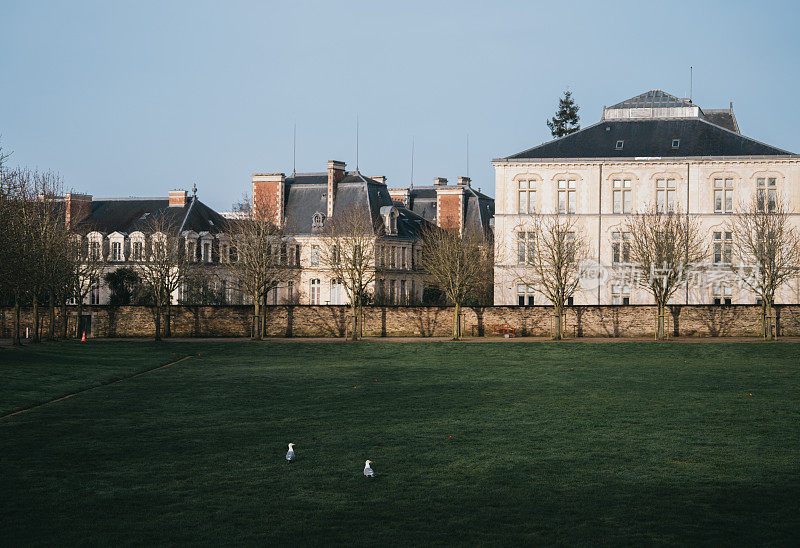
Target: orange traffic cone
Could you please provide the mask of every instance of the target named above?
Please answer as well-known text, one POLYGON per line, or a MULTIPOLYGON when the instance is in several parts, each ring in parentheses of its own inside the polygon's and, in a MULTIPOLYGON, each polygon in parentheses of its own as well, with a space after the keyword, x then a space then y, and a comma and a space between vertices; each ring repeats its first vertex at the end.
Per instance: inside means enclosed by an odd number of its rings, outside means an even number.
POLYGON ((86 335, 85 330, 82 335, 81 342, 86 342, 86 335))

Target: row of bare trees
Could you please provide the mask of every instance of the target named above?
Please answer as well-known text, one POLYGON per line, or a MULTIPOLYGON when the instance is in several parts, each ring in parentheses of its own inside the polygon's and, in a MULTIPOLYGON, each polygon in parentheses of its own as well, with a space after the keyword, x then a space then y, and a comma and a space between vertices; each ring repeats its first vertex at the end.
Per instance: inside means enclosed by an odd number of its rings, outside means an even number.
MULTIPOLYGON (((15 345, 21 344, 21 306, 28 305, 32 306, 33 322, 32 342, 40 342, 42 311, 46 309, 49 314, 49 327, 44 336, 48 339, 54 339, 59 335, 55 332, 56 320, 56 307, 66 302, 71 296, 72 277, 75 267, 70 237, 64 224, 63 205, 59 200, 62 182, 59 176, 51 172, 40 172, 22 168, 10 169, 6 166, 7 157, 0 152, 0 298, 4 304, 13 306, 14 328, 12 332, 12 340, 15 345)), ((67 336, 65 324, 62 336, 67 336)))
MULTIPOLYGON (((687 286, 689 274, 694 270, 705 268, 711 252, 697 217, 677 211, 665 211, 652 207, 627 218, 619 229, 630 235, 626 243, 625 272, 635 271, 634 283, 649 293, 657 306, 656 339, 667 339, 667 311, 670 300, 680 288, 687 286)), ((772 319, 776 292, 784 283, 800 274, 800 233, 792 221, 792 212, 784 200, 778 196, 767 203, 756 199, 743 205, 730 218, 725 229, 732 234, 732 261, 721 264, 756 295, 762 306, 762 334, 767 340, 775 337, 772 319)), ((515 232, 520 235, 517 243, 518 267, 513 270, 515 278, 549 301, 554 308, 553 339, 563 339, 563 319, 565 307, 579 289, 584 261, 590 259, 588 240, 576 216, 556 215, 535 215, 515 232)))

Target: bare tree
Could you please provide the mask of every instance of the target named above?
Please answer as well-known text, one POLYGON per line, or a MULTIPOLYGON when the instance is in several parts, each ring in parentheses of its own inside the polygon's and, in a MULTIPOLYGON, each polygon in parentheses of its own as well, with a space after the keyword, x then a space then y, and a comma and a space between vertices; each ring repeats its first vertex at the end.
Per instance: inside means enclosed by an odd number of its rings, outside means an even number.
POLYGON ((580 283, 580 265, 589 255, 587 239, 575 215, 534 215, 527 224, 519 225, 516 231, 517 266, 514 270, 517 281, 529 287, 552 304, 554 310, 552 338, 558 340, 563 338, 563 321, 565 308, 575 293, 580 283))
POLYGON ((30 228, 34 214, 36 200, 33 188, 31 172, 23 168, 3 172, 0 194, 0 231, 2 239, 0 243, 0 256, 1 282, 13 301, 14 313, 14 326, 12 336, 12 344, 21 345, 21 308, 23 301, 29 296, 31 281, 36 272, 34 256, 35 252, 33 234, 30 228))
POLYGON ((708 248, 704 242, 697 217, 676 210, 664 211, 653 205, 642 212, 629 216, 625 223, 625 229, 630 235, 630 259, 635 273, 635 283, 652 294, 658 309, 656 338, 660 340, 667 338, 666 325, 667 306, 670 299, 685 282, 689 270, 705 261, 708 256, 708 248))
MULTIPOLYGON (((147 224, 146 233, 150 236, 142 261, 136 265, 144 287, 150 298, 153 307, 155 324, 155 340, 161 340, 161 321, 164 313, 169 314, 172 302, 172 294, 179 289, 184 282, 190 259, 182 237, 177 234, 174 221, 168 212, 150 216, 147 224)), ((169 316, 167 316, 165 334, 168 338, 171 334, 170 329, 169 316)))
MULTIPOLYGON (((102 251, 90 249, 87 239, 74 234, 70 239, 66 251, 69 269, 67 290, 68 298, 72 298, 77 306, 77 315, 74 336, 78 338, 82 337, 81 328, 81 322, 84 301, 99 280, 104 268, 104 263, 102 259, 102 251)), ((65 315, 64 322, 69 321, 65 315)))
POLYGON ((463 234, 453 230, 445 230, 431 226, 423 229, 419 263, 427 278, 428 283, 442 291, 449 301, 455 305, 453 323, 453 340, 460 340, 463 335, 461 321, 461 310, 464 304, 470 297, 483 292, 492 275, 493 261, 492 244, 481 231, 465 230, 463 234))
POLYGON ((797 227, 792 226, 791 211, 786 201, 777 193, 770 195, 762 193, 740 207, 728 223, 728 228, 732 233, 733 238, 732 245, 735 258, 739 265, 731 267, 742 282, 760 298, 762 309, 762 334, 765 339, 772 341, 775 337, 772 322, 772 311, 777 290, 790 279, 797 277, 800 266, 800 234, 797 227))
POLYGON ((240 215, 229 223, 232 249, 229 270, 234 289, 251 298, 254 306, 252 334, 253 338, 265 338, 266 306, 268 293, 296 276, 296 265, 291 265, 291 255, 287 253, 285 237, 281 222, 277 217, 275 206, 268 199, 256 196, 252 202, 246 199, 233 207, 240 215))
POLYGON ((337 280, 343 287, 350 304, 352 319, 351 339, 357 341, 360 331, 359 319, 362 315, 362 309, 370 285, 375 280, 376 254, 376 239, 383 231, 382 227, 376 229, 376 223, 370 213, 368 208, 355 206, 341 212, 325 221, 325 227, 321 239, 321 250, 320 263, 330 271, 332 279, 337 280))

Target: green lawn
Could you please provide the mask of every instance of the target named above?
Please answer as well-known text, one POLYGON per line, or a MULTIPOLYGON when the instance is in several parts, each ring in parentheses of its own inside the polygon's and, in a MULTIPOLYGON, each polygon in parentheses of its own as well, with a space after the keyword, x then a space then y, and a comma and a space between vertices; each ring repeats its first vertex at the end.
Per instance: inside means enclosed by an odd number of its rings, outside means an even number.
POLYGON ((0 414, 199 353, 178 364, 0 420, 0 545, 11 544, 309 544, 689 544, 796 544, 800 527, 800 344, 564 343, 202 343, 89 342, 0 350, 0 414), (290 465, 283 458, 289 441, 296 443, 298 461, 290 465), (365 459, 371 459, 378 478, 369 481, 361 475, 365 459))

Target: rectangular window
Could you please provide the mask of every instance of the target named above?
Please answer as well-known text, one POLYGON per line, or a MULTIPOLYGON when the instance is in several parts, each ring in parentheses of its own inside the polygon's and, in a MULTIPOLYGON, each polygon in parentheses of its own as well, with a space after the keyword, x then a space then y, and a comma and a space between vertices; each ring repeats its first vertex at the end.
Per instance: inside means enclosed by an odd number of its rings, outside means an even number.
POLYGON ((757 178, 757 201, 759 211, 774 212, 777 206, 777 195, 776 178, 771 177, 767 178, 757 178))
POLYGON ((534 293, 532 285, 519 284, 517 285, 518 305, 521 306, 534 306, 534 293))
POLYGON ((311 265, 313 266, 317 266, 319 265, 320 255, 320 247, 317 245, 312 245, 311 250, 311 265))
POLYGON ((390 280, 389 283, 389 300, 390 304, 395 304, 395 280, 390 280))
POLYGON ((300 245, 296 245, 295 248, 295 260, 294 262, 295 266, 300 266, 301 249, 300 245))
POLYGON ((517 264, 521 265, 532 264, 534 257, 534 243, 535 233, 531 232, 518 232, 518 253, 517 264))
POLYGON ((612 286, 612 305, 628 305, 630 302, 630 285, 616 284, 612 286))
POLYGON ((406 304, 407 300, 406 299, 406 281, 401 279, 400 284, 400 303, 402 304, 406 304))
POLYGON ((657 210, 662 213, 671 212, 675 211, 676 185, 676 181, 673 179, 657 179, 656 184, 656 198, 657 210))
POLYGON ((287 245, 286 243, 282 243, 280 249, 280 264, 284 266, 288 264, 288 254, 287 245))
POLYGON ((132 250, 133 260, 137 261, 141 261, 143 253, 142 254, 143 245, 141 241, 136 241, 132 243, 132 250))
POLYGON ((628 232, 612 232, 612 263, 617 264, 622 263, 626 264, 630 262, 630 244, 631 234, 628 232))
POLYGON ((390 264, 391 268, 396 268, 396 249, 393 245, 390 250, 390 264))
POLYGON ((574 214, 576 211, 576 180, 559 180, 557 184, 558 186, 558 213, 567 214, 574 214))
POLYGON ((340 249, 338 245, 334 245, 332 251, 332 255, 331 260, 332 264, 337 265, 340 263, 340 249))
POLYGON ((401 254, 400 261, 400 268, 404 269, 408 268, 406 266, 406 248, 401 246, 400 250, 401 254))
POLYGON ((618 150, 622 150, 623 148, 624 142, 623 140, 620 140, 616 141, 615 149, 618 150))
POLYGON ((672 142, 672 148, 674 149, 678 149, 680 144, 680 140, 678 139, 673 139, 672 142))
POLYGON ((319 279, 312 279, 310 282, 310 304, 315 305, 319 305, 321 296, 320 293, 321 285, 319 279))
POLYGON ((294 296, 294 281, 290 280, 287 285, 287 298, 288 302, 293 302, 294 296))
POLYGON ((631 212, 631 180, 613 180, 613 212, 616 214, 626 214, 631 212))
POLYGON ((122 261, 122 246, 121 242, 112 242, 112 261, 122 261))
POLYGON ((535 213, 536 191, 536 181, 519 181, 518 200, 518 213, 522 214, 535 213))
POLYGON ((92 260, 101 260, 101 243, 97 241, 90 241, 90 250, 89 255, 92 260))
POLYGON ((715 264, 731 264, 732 254, 732 232, 714 232, 713 235, 714 261, 715 264))
POLYGON ((716 283, 712 285, 712 291, 713 303, 716 305, 732 305, 732 288, 730 285, 723 283, 716 283))
MULTIPOLYGON (((203 256, 203 261, 207 263, 211 262, 212 258, 211 247, 211 242, 203 242, 203 248, 202 252, 203 256)), ((285 253, 283 258, 285 262, 285 253)), ((283 250, 285 251, 285 245, 283 250)))
POLYGON ((733 179, 721 179, 714 179, 714 209, 715 213, 731 213, 733 210, 733 179))
POLYGON ((91 287, 90 294, 90 304, 95 305, 100 305, 100 284, 99 280, 94 280, 91 287))

